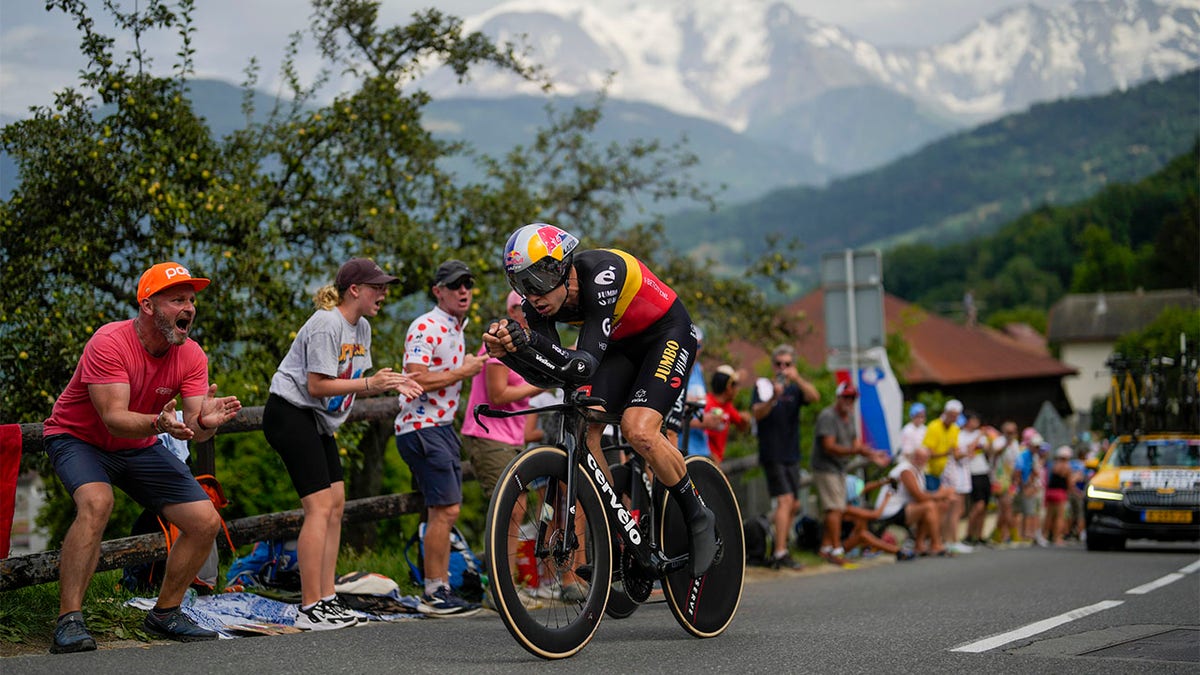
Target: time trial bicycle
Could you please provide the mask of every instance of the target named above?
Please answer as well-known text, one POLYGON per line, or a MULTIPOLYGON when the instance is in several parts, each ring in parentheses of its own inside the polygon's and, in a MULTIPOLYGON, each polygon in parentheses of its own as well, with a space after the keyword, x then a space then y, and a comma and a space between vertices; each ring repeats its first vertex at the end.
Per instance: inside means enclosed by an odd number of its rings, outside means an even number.
POLYGON ((630 473, 611 478, 585 444, 589 424, 619 424, 619 416, 596 409, 606 403, 578 389, 567 393, 563 403, 520 411, 499 411, 482 404, 473 409, 476 419, 553 412, 561 414, 563 430, 555 444, 533 448, 513 459, 500 477, 488 507, 484 548, 493 601, 508 631, 522 647, 541 658, 556 659, 576 655, 594 636, 617 582, 620 614, 626 616, 650 595, 658 580, 674 618, 688 634, 702 638, 716 637, 727 629, 737 611, 744 583, 745 555, 740 511, 731 487, 722 471, 706 457, 686 457, 686 467, 703 501, 716 517, 717 555, 704 575, 693 578, 690 574, 688 528, 680 508, 666 488, 655 479, 646 492, 628 490, 635 470, 644 477, 639 458, 630 464, 630 473), (558 598, 539 605, 523 602, 520 594, 546 581, 562 591, 558 598))

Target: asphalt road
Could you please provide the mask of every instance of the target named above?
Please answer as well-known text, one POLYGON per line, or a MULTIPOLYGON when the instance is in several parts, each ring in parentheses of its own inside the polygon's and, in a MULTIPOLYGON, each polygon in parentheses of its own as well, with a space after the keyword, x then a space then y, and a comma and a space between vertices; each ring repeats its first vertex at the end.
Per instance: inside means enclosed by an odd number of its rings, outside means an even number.
POLYGON ((906 564, 877 560, 853 570, 817 569, 798 572, 751 571, 738 615, 724 636, 702 641, 684 635, 664 604, 648 604, 626 620, 605 619, 591 644, 567 662, 542 662, 518 647, 492 612, 465 619, 415 620, 331 632, 102 650, 86 654, 9 657, 0 661, 4 675, 70 672, 123 675, 131 673, 361 673, 414 672, 531 673, 568 668, 571 673, 985 672, 994 673, 1193 673, 1200 672, 1200 547, 1133 542, 1126 553, 1086 552, 1082 547, 990 549, 951 559, 925 559, 906 564))

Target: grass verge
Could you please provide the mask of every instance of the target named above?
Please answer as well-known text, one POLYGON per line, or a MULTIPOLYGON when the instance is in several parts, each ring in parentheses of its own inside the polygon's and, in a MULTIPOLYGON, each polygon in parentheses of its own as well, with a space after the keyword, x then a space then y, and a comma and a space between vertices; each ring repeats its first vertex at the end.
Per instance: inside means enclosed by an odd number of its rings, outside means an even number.
MULTIPOLYGON (((53 639, 53 629, 59 613, 59 583, 53 582, 0 593, 0 657, 30 654, 47 653, 53 639)), ((103 648, 128 641, 134 644, 147 643, 156 639, 141 628, 146 611, 124 605, 128 600, 139 595, 124 590, 120 585, 122 571, 114 570, 95 574, 84 600, 84 616, 89 631, 103 648)), ((390 577, 398 583, 402 594, 416 594, 420 592, 410 581, 408 566, 402 550, 374 551, 347 551, 339 557, 339 574, 355 571, 370 571, 390 577)), ((218 586, 222 585, 228 569, 228 561, 219 566, 218 586)))

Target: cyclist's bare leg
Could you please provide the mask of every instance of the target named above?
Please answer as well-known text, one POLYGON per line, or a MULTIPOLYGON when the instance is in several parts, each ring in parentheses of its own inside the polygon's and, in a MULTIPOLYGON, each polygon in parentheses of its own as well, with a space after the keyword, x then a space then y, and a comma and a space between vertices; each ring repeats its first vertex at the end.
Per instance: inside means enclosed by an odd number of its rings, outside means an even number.
POLYGON ((673 486, 683 479, 686 471, 683 457, 673 443, 661 433, 663 416, 654 409, 645 407, 628 407, 622 415, 621 427, 622 433, 630 444, 644 459, 664 485, 673 486))
POLYGON ((669 428, 663 431, 669 443, 677 448, 679 447, 679 438, 678 431, 669 428))
POLYGON ((597 424, 590 424, 587 429, 586 436, 586 442, 587 448, 596 461, 597 465, 602 468, 607 480, 612 484, 612 475, 602 451, 602 436, 605 425, 597 424))
POLYGON ((663 417, 657 410, 645 407, 628 407, 622 415, 621 430, 627 440, 653 470, 659 481, 671 491, 679 504, 688 523, 692 575, 698 577, 706 571, 716 555, 715 516, 704 504, 687 471, 683 456, 678 450, 661 432, 663 417))

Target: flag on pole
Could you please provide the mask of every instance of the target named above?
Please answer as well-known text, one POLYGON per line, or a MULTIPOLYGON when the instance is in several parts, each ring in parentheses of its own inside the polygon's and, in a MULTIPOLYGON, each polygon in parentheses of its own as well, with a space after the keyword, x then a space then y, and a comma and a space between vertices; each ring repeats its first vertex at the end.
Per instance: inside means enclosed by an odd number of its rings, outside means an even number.
MULTIPOLYGON (((903 417, 903 393, 890 367, 885 348, 873 347, 862 353, 856 386, 860 392, 858 400, 860 425, 860 436, 866 444, 876 449, 885 450, 892 458, 899 450, 899 440, 903 417)), ((850 369, 838 369, 835 374, 838 382, 850 381, 850 369)))

